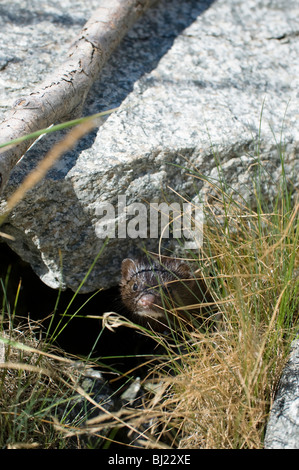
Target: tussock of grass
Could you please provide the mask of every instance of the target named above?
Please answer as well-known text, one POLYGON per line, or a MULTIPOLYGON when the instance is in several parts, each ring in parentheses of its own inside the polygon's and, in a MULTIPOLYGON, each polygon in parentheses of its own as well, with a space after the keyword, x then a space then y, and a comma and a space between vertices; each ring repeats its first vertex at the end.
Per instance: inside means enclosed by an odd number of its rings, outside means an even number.
POLYGON ((291 342, 298 332, 299 285, 298 278, 299 257, 298 246, 299 229, 298 220, 299 205, 287 210, 281 200, 270 212, 255 212, 237 204, 229 207, 229 226, 219 222, 214 210, 205 216, 209 222, 205 228, 205 243, 200 264, 205 265, 204 272, 222 317, 218 330, 208 335, 199 331, 185 331, 186 345, 178 362, 177 350, 173 350, 172 357, 168 362, 168 375, 159 372, 161 383, 168 386, 168 393, 164 392, 165 400, 148 402, 147 420, 152 412, 156 419, 155 434, 149 437, 151 447, 157 440, 167 438, 169 445, 181 448, 262 448, 265 427, 277 383, 286 360, 291 342))
POLYGON ((168 382, 172 392, 164 403, 164 408, 168 410, 167 415, 162 412, 161 420, 165 430, 172 429, 172 439, 171 446, 175 445, 181 448, 262 448, 262 433, 269 408, 269 398, 273 392, 272 388, 278 377, 280 369, 277 365, 277 356, 273 357, 271 362, 264 363, 262 358, 257 364, 262 340, 260 333, 252 331, 245 340, 242 333, 238 336, 231 334, 215 335, 212 340, 203 339, 184 356, 184 370, 174 377, 168 378, 168 382))

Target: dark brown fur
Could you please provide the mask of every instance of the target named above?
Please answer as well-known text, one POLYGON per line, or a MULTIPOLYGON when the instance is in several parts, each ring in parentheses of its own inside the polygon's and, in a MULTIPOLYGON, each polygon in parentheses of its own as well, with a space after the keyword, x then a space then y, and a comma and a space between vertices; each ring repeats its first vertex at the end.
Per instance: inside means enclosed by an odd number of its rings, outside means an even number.
POLYGON ((188 320, 202 317, 206 318, 209 308, 205 307, 199 304, 206 303, 213 303, 213 300, 203 279, 193 274, 189 265, 185 262, 175 258, 160 257, 156 257, 152 259, 143 258, 135 260, 129 259, 124 259, 122 263, 122 277, 120 287, 122 300, 124 304, 131 313, 138 316, 138 322, 148 322, 156 328, 160 324, 164 325, 168 323, 174 324, 174 320, 180 317, 188 320))

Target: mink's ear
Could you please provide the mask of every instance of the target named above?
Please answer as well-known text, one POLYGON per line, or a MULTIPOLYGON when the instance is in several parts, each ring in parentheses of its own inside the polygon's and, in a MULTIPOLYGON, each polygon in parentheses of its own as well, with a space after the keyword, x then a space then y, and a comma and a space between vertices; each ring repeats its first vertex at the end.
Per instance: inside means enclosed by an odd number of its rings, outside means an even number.
POLYGON ((129 258, 127 258, 122 261, 122 268, 121 266, 122 274, 123 278, 127 280, 131 278, 132 276, 136 271, 136 265, 135 261, 129 258))

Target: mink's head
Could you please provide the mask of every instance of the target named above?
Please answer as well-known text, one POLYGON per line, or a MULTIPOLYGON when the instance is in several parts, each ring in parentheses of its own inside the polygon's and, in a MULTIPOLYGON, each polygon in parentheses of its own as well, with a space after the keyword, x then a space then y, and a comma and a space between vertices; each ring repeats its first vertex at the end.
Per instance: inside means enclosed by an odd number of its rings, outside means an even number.
POLYGON ((122 301, 129 311, 142 317, 148 317, 156 319, 161 318, 165 318, 165 309, 170 309, 182 304, 189 299, 184 299, 191 290, 192 277, 193 277, 188 264, 177 259, 164 257, 158 258, 148 259, 147 258, 135 260, 127 258, 122 261, 122 277, 120 286, 122 301))

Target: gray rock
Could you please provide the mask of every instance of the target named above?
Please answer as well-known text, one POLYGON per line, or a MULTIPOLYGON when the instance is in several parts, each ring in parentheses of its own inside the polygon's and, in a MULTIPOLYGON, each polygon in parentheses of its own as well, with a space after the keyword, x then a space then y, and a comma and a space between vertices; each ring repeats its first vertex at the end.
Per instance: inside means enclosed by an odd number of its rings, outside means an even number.
POLYGON ((40 83, 49 71, 56 65, 62 63, 70 45, 98 4, 97 0, 91 0, 87 2, 80 0, 66 0, 62 2, 55 0, 45 1, 41 4, 40 0, 17 0, 13 2, 3 0, 0 6, 0 41, 1 45, 0 62, 0 116, 13 105, 16 100, 22 96, 30 93, 35 86, 40 83))
POLYGON ((266 449, 299 449, 299 343, 297 339, 293 344, 290 358, 283 372, 271 411, 267 427, 264 444, 266 449))
MULTIPOLYGON (((13 212, 2 229, 16 239, 8 244, 28 263, 48 286, 77 289, 103 244, 100 227, 103 204, 110 203, 115 210, 110 219, 111 226, 129 227, 124 212, 118 205, 118 196, 125 196, 127 207, 137 202, 159 202, 164 200, 181 203, 178 193, 190 201, 198 201, 211 191, 204 179, 220 180, 219 163, 227 186, 248 201, 253 202, 253 183, 258 162, 261 166, 260 187, 266 198, 271 199, 276 194, 282 171, 279 148, 283 149, 285 174, 294 190, 298 187, 299 160, 298 97, 299 66, 298 5, 295 0, 254 0, 247 2, 236 0, 202 1, 161 0, 133 28, 113 55, 89 95, 85 108, 86 115, 119 106, 119 110, 107 118, 98 129, 80 141, 74 151, 64 155, 43 181, 32 190, 13 212), (195 169, 204 178, 190 177, 190 170, 195 169)), ((97 2, 90 2, 87 8, 84 1, 60 3, 48 0, 41 7, 37 1, 28 2, 26 13, 15 1, 8 18, 13 26, 9 44, 17 43, 22 30, 21 46, 8 48, 1 61, 0 83, 7 83, 5 93, 0 96, 0 104, 8 105, 44 78, 49 67, 63 60, 63 54, 97 2)), ((143 248, 157 251, 159 239, 151 237, 146 230, 143 238, 111 238, 81 290, 87 292, 119 283, 121 259, 133 256, 143 248)), ((43 138, 30 149, 12 173, 2 204, 59 137, 55 134, 43 138)), ((164 249, 175 249, 175 241, 165 238, 162 245, 164 249)), ((10 25, 7 21, 2 30, 3 37, 8 34, 10 25)))

